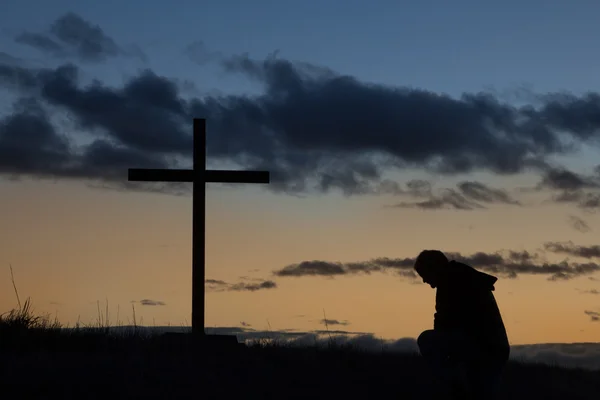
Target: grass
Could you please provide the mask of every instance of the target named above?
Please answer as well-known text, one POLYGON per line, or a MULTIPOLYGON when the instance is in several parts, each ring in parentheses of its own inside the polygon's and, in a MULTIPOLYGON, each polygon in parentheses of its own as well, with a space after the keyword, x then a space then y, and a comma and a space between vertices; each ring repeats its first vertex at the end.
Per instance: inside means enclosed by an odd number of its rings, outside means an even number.
MULTIPOLYGON (((196 396, 211 399, 247 398, 252 399, 329 399, 333 398, 362 399, 393 398, 422 400, 432 398, 432 385, 423 361, 417 354, 401 354, 384 351, 371 353, 346 345, 337 345, 332 336, 327 347, 298 348, 271 338, 256 339, 239 351, 196 353, 184 344, 165 343, 159 335, 147 334, 137 328, 123 332, 109 326, 108 311, 103 315, 98 304, 99 315, 96 324, 88 326, 63 327, 49 316, 36 316, 29 298, 22 304, 18 299, 18 307, 0 316, 0 397, 8 399, 83 398, 135 398, 172 399, 196 396)), ((600 374, 596 372, 510 361, 503 376, 502 399, 600 399, 600 374)))

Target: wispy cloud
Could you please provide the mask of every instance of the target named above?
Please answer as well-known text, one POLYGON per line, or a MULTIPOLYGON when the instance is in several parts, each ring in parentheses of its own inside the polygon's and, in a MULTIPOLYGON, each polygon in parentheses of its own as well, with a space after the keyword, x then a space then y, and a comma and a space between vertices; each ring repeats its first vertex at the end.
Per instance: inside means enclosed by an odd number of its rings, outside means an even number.
POLYGON ((596 289, 591 289, 589 290, 578 290, 581 294, 585 294, 600 295, 600 291, 596 289))
POLYGON ((165 302, 157 300, 145 299, 143 299, 139 301, 140 304, 144 306, 165 306, 166 304, 165 302))
MULTIPOLYGON (((557 263, 546 262, 537 254, 533 254, 526 251, 501 251, 494 253, 477 252, 469 255, 464 255, 458 252, 446 252, 448 257, 467 264, 484 271, 501 275, 511 278, 516 278, 519 274, 548 275, 550 280, 554 281, 571 279, 579 276, 591 274, 600 271, 600 265, 595 263, 577 263, 564 261, 557 263)), ((403 277, 411 279, 417 278, 413 270, 415 258, 387 258, 383 257, 361 262, 333 262, 317 260, 297 263, 288 265, 272 272, 275 276, 284 277, 295 277, 318 276, 330 277, 361 274, 369 274, 377 272, 391 272, 403 277)))
POLYGON ((319 323, 327 326, 332 325, 339 325, 346 326, 350 324, 349 321, 343 320, 345 321, 341 321, 336 319, 328 319, 324 318, 319 321, 319 323))
POLYGON ((456 189, 445 188, 441 189, 439 193, 435 193, 430 183, 423 180, 414 180, 407 182, 406 189, 400 188, 395 194, 404 194, 414 197, 421 198, 424 200, 409 202, 403 201, 387 207, 398 208, 416 208, 427 210, 451 209, 464 211, 469 210, 485 209, 487 204, 499 203, 503 204, 522 205, 519 201, 513 198, 506 190, 493 188, 481 182, 473 181, 463 181, 458 183, 456 189))
POLYGON ((586 310, 584 313, 589 316, 591 321, 593 322, 597 322, 600 321, 600 312, 586 310))
POLYGON ((571 240, 566 242, 548 242, 544 243, 545 250, 556 253, 566 254, 572 256, 584 258, 588 259, 595 258, 600 258, 600 246, 596 245, 586 246, 575 245, 571 240))
POLYGON ((21 33, 14 38, 17 43, 27 45, 52 56, 60 58, 75 57, 82 61, 97 62, 121 55, 128 56, 136 56, 146 61, 146 57, 139 48, 126 50, 117 44, 115 40, 106 34, 98 25, 94 25, 77 14, 69 12, 56 19, 45 33, 37 33, 26 31, 21 33))
POLYGON ((205 282, 206 289, 209 291, 219 292, 228 291, 246 291, 253 292, 261 290, 269 289, 273 289, 277 288, 277 284, 271 280, 267 280, 257 279, 252 283, 247 282, 229 283, 222 280, 206 279, 205 282))
POLYGON ((572 215, 570 215, 568 219, 569 223, 570 226, 574 229, 582 233, 587 233, 591 231, 592 230, 590 226, 582 218, 572 215))

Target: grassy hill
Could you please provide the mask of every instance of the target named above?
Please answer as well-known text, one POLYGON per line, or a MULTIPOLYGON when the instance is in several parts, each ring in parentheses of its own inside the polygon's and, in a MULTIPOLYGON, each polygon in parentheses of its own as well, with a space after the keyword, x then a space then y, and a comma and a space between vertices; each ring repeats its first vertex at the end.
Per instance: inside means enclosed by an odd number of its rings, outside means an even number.
MULTIPOLYGON (((197 396, 206 399, 240 398, 261 399, 324 399, 339 398, 350 399, 393 398, 422 400, 432 398, 432 383, 422 359, 417 354, 373 353, 333 343, 326 348, 318 347, 298 348, 265 341, 258 341, 237 350, 196 352, 182 341, 167 343, 162 335, 137 332, 117 333, 108 327, 80 327, 70 330, 62 329, 58 323, 32 314, 27 301, 23 308, 3 315, 0 319, 0 392, 3 398, 43 399, 52 398, 101 398, 105 399, 134 398, 171 399, 197 396)), ((501 399, 600 399, 600 377, 598 372, 522 363, 511 361, 505 371, 501 399)))

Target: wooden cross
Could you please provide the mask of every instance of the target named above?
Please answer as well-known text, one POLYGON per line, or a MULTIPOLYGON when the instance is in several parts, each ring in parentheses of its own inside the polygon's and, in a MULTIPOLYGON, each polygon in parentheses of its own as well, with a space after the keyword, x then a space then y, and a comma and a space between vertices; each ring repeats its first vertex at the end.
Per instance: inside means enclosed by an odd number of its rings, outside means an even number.
POLYGON ((206 192, 205 183, 209 182, 232 183, 270 183, 270 175, 268 171, 256 171, 206 170, 206 119, 193 118, 193 169, 128 169, 128 181, 163 182, 189 182, 193 183, 192 234, 192 332, 195 337, 204 336, 205 318, 205 216, 206 192))

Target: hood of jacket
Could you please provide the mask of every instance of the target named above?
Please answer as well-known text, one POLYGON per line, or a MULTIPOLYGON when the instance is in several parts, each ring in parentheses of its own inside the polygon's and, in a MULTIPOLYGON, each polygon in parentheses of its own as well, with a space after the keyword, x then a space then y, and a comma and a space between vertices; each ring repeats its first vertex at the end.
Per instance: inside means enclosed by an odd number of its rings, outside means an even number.
POLYGON ((449 264, 447 270, 448 281, 461 286, 466 286, 484 290, 494 291, 495 287, 494 286, 498 279, 497 277, 488 274, 477 270, 466 264, 453 260, 449 264))

